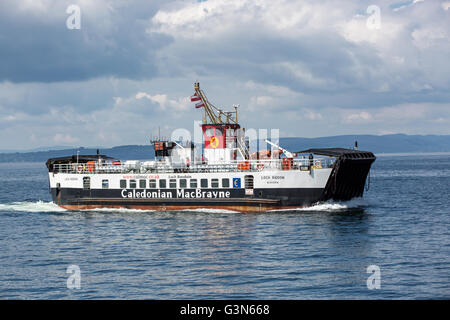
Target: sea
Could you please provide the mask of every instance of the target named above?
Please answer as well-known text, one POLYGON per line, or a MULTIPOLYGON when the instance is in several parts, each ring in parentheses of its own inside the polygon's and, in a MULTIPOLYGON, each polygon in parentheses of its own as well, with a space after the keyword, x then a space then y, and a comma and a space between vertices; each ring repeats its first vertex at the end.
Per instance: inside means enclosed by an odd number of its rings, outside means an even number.
POLYGON ((269 299, 273 300, 326 299, 450 299, 450 154, 380 155, 373 165, 364 197, 346 202, 327 202, 293 210, 281 210, 262 213, 241 213, 223 210, 190 210, 167 212, 131 210, 105 210, 67 211, 52 203, 48 189, 48 179, 45 163, 0 163, 0 299, 269 299))

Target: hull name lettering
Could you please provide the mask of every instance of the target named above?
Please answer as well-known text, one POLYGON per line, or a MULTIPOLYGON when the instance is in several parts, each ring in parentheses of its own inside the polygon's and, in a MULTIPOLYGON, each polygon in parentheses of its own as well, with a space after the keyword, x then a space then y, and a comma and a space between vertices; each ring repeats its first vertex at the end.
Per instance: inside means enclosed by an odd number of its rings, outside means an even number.
POLYGON ((205 191, 201 189, 189 190, 179 189, 175 192, 171 191, 164 191, 160 190, 154 191, 142 190, 142 191, 134 189, 132 190, 122 189, 121 194, 122 198, 156 198, 160 199, 175 198, 184 198, 188 199, 203 198, 230 198, 231 194, 230 191, 205 191))

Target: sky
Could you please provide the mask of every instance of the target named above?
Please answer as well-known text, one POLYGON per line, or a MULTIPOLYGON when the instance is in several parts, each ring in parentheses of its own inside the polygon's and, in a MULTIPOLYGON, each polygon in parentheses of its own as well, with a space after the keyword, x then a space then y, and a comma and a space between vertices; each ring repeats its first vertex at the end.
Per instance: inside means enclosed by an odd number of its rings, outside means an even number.
POLYGON ((245 128, 262 129, 279 129, 282 137, 314 137, 350 134, 450 134, 450 1, 432 0, 393 1, 269 0, 128 0, 0 0, 0 149, 24 150, 45 146, 111 146, 131 144, 147 144, 160 128, 162 135, 170 136, 175 130, 183 128, 194 132, 194 120, 201 120, 202 112, 190 102, 194 83, 198 81, 212 103, 226 110, 239 103, 239 121, 245 128))

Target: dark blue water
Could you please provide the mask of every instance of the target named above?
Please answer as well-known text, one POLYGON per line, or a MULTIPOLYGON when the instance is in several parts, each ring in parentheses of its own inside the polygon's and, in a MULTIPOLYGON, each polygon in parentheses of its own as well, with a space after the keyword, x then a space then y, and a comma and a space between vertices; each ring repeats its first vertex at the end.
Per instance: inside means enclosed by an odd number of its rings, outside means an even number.
POLYGON ((46 171, 43 164, 0 164, 0 299, 98 299, 109 298, 142 299, 357 299, 364 298, 387 299, 450 298, 450 156, 379 157, 373 167, 370 188, 364 199, 343 203, 328 203, 301 210, 272 212, 263 214, 246 214, 223 211, 141 212, 135 210, 67 212, 50 203, 46 171), (81 289, 67 289, 68 265, 78 265, 81 272, 81 289), (369 290, 366 283, 368 265, 377 265, 380 269, 380 289, 369 290))

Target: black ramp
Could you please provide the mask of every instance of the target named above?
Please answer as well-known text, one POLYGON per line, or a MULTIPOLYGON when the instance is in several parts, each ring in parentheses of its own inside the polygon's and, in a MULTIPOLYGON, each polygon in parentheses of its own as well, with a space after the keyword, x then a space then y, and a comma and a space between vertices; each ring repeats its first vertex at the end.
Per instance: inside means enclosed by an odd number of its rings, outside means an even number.
POLYGON ((298 152, 299 153, 307 153, 327 156, 336 158, 335 164, 328 180, 324 191, 322 195, 321 201, 331 200, 346 201, 356 197, 362 197, 364 192, 364 186, 372 164, 376 158, 372 152, 340 148, 328 148, 326 149, 310 149, 298 152))

